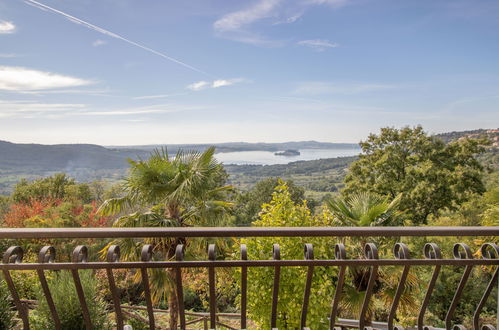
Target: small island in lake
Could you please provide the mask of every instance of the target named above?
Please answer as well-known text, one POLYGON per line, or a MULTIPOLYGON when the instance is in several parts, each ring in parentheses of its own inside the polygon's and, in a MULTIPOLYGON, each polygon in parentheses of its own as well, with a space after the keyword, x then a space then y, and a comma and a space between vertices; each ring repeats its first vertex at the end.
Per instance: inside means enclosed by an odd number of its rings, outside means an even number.
POLYGON ((276 152, 275 155, 280 156, 296 156, 300 155, 300 152, 298 150, 290 149, 289 149, 282 152, 276 152))

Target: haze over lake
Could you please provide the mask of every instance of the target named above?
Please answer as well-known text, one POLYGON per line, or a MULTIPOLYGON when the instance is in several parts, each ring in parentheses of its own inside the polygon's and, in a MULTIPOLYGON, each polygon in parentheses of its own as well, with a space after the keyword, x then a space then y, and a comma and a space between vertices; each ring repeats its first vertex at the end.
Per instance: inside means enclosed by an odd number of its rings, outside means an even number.
POLYGON ((294 156, 278 156, 273 153, 275 152, 267 151, 247 151, 231 152, 217 153, 215 156, 218 160, 225 164, 248 165, 261 165, 284 164, 297 161, 314 160, 319 159, 341 157, 354 156, 359 154, 361 150, 360 148, 349 148, 347 149, 300 149, 300 155, 294 156))

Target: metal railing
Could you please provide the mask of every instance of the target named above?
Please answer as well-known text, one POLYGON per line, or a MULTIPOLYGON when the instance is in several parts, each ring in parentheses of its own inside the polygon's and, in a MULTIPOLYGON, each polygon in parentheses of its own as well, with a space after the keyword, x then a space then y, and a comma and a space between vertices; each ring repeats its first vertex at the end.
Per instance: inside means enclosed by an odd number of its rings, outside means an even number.
POLYGON ((377 246, 371 242, 364 245, 364 256, 348 259, 346 247, 341 243, 334 244, 334 259, 315 259, 312 244, 304 244, 304 260, 281 260, 279 244, 273 244, 272 260, 249 260, 247 248, 243 243, 240 248, 240 260, 216 260, 215 244, 209 244, 207 260, 184 260, 184 245, 177 245, 174 260, 162 261, 152 260, 153 246, 147 245, 142 246, 141 261, 120 261, 120 250, 118 245, 110 245, 105 261, 88 261, 88 248, 80 244, 73 250, 71 262, 56 262, 54 246, 45 246, 40 250, 37 261, 33 263, 23 263, 23 249, 19 246, 12 246, 5 251, 0 268, 24 328, 29 329, 29 311, 26 304, 22 301, 11 273, 23 270, 36 271, 56 329, 61 328, 58 312, 54 303, 45 273, 50 270, 66 270, 71 272, 87 330, 93 327, 79 272, 84 269, 105 270, 109 284, 118 329, 123 328, 124 316, 113 270, 124 269, 140 271, 144 292, 149 329, 156 329, 155 318, 147 269, 154 268, 173 269, 176 275, 176 292, 179 304, 179 321, 181 330, 187 328, 184 306, 182 270, 189 268, 206 268, 208 273, 209 295, 209 313, 210 329, 217 328, 216 284, 216 269, 225 267, 240 268, 240 329, 246 329, 248 325, 247 315, 248 289, 248 267, 269 267, 274 269, 269 328, 276 328, 277 324, 280 277, 281 267, 306 267, 307 271, 302 301, 300 328, 307 329, 307 315, 310 308, 309 304, 314 266, 336 267, 338 271, 335 292, 325 319, 329 319, 328 328, 332 329, 336 326, 364 329, 374 328, 378 323, 369 321, 367 313, 373 294, 380 267, 399 266, 403 269, 389 310, 386 329, 401 329, 395 324, 395 318, 411 267, 430 266, 433 271, 418 312, 415 326, 419 329, 432 329, 425 325, 425 316, 442 267, 447 266, 465 267, 445 317, 445 328, 463 329, 462 325, 454 324, 454 315, 473 268, 477 266, 493 266, 494 272, 472 316, 472 329, 495 329, 493 325, 482 324, 481 313, 493 289, 497 285, 499 274, 499 247, 494 243, 499 234, 499 227, 272 227, 224 228, 192 227, 188 228, 106 228, 0 229, 0 239, 64 239, 175 238, 198 237, 202 238, 225 237, 243 238, 254 237, 329 237, 333 240, 340 237, 369 237, 437 237, 442 236, 467 237, 487 237, 487 242, 480 247, 480 258, 475 258, 470 247, 463 243, 455 243, 452 253, 454 258, 443 258, 439 247, 433 243, 427 243, 420 254, 413 251, 414 258, 410 256, 408 246, 403 243, 396 243, 393 250, 394 258, 380 259, 377 246), (338 314, 348 267, 367 267, 369 276, 361 309, 357 320, 346 324, 338 323, 338 314))

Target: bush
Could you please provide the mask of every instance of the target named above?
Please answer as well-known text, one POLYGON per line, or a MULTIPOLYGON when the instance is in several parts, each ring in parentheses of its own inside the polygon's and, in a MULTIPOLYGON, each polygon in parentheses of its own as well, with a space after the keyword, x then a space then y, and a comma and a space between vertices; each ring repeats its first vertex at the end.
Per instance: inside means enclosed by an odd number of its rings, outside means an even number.
POLYGON ((9 329, 13 328, 15 324, 14 320, 15 312, 12 310, 10 302, 10 296, 7 288, 3 283, 0 287, 0 329, 9 329))
MULTIPOLYGON (((264 227, 293 226, 300 227, 321 226, 326 224, 324 215, 312 216, 305 203, 295 204, 286 185, 281 182, 274 192, 271 203, 264 205, 257 221, 253 222, 253 226, 264 227)), ((304 243, 313 243, 315 258, 333 259, 334 242, 329 238, 281 237, 256 237, 241 239, 239 243, 247 245, 248 259, 253 260, 267 260, 272 254, 272 246, 274 242, 280 245, 282 259, 295 260, 303 259, 304 243)), ((282 267, 281 272, 281 278, 279 292, 277 324, 278 329, 300 329, 300 315, 307 269, 303 267, 282 267)), ((248 305, 249 317, 261 328, 269 328, 272 296, 274 269, 269 267, 255 267, 248 270, 248 305)), ((331 303, 330 299, 334 294, 336 270, 325 267, 316 267, 314 271, 307 321, 307 325, 313 329, 327 328, 328 322, 327 318, 331 303)))
MULTIPOLYGON (((71 273, 67 271, 59 271, 52 274, 47 280, 61 323, 62 329, 67 330, 76 330, 85 329, 85 325, 80 305, 71 273)), ((97 295, 97 282, 91 271, 80 271, 80 277, 94 329, 112 329, 107 321, 107 316, 106 305, 102 298, 97 295)), ((43 293, 40 289, 38 295, 38 306, 34 312, 30 314, 30 319, 33 329, 50 329, 54 327, 49 307, 43 293)))

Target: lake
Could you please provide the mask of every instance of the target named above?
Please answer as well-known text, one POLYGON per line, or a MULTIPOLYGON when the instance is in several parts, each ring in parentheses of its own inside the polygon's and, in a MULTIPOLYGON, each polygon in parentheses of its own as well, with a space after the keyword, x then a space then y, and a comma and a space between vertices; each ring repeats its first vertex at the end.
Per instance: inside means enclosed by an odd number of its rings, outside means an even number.
POLYGON ((264 151, 245 151, 235 152, 217 153, 215 156, 218 160, 227 165, 229 164, 244 165, 261 165, 284 164, 296 161, 301 161, 340 157, 353 156, 358 155, 362 149, 359 148, 353 148, 349 149, 303 149, 299 150, 301 154, 296 156, 278 156, 274 155, 274 152, 264 151))

